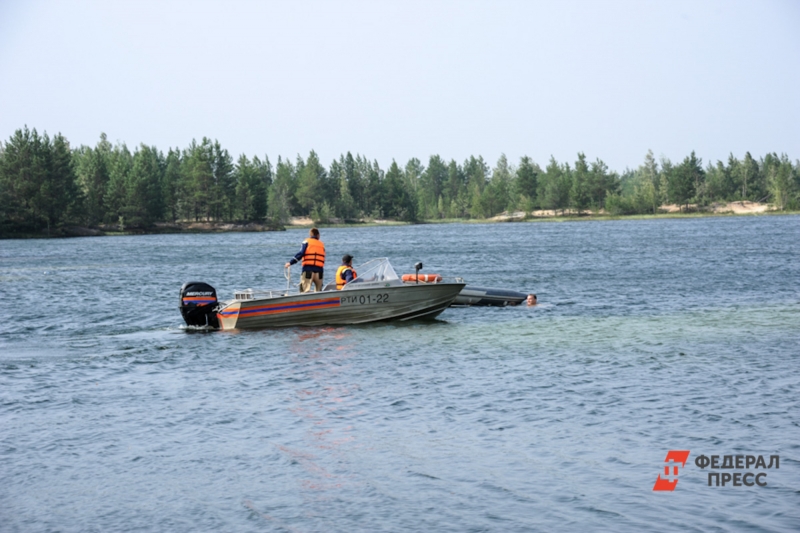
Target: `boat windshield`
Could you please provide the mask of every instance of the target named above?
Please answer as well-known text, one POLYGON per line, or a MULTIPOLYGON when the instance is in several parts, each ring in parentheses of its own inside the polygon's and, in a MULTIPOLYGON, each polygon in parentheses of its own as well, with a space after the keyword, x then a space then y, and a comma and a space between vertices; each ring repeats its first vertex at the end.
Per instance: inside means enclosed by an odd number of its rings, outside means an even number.
MULTIPOLYGON (((369 261, 357 267, 357 278, 346 284, 342 289, 362 289, 374 287, 370 282, 383 284, 380 286, 402 285, 402 282, 389 262, 388 258, 378 258, 369 261)), ((287 285, 287 289, 275 290, 258 290, 248 289, 235 292, 235 300, 242 300, 282 297, 296 291, 287 285)), ((324 286, 323 291, 336 290, 336 281, 334 280, 324 286)))
POLYGON ((369 261, 361 265, 356 268, 358 279, 364 282, 377 281, 385 281, 400 280, 398 276, 389 262, 388 258, 378 258, 369 261))

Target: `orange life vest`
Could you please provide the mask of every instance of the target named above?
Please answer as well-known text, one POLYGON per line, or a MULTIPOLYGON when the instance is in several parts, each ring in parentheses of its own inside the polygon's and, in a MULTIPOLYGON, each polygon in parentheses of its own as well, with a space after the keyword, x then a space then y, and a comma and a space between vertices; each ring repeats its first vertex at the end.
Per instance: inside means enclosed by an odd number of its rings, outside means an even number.
POLYGON ((356 279, 357 277, 356 271, 350 266, 345 265, 341 265, 338 269, 335 276, 336 286, 337 290, 341 290, 346 283, 344 276, 344 272, 349 269, 352 273, 353 279, 356 279))
POLYGON ((320 240, 313 238, 309 238, 302 242, 307 243, 306 250, 302 258, 302 266, 310 266, 323 267, 325 260, 325 249, 324 244, 320 240))

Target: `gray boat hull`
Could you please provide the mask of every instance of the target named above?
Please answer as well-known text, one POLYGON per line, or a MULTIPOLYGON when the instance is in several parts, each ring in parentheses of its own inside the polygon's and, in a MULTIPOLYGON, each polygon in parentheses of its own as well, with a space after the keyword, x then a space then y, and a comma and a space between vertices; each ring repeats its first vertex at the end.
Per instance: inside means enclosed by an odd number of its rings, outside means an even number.
POLYGON ((464 287, 464 283, 440 283, 436 284, 406 284, 381 287, 355 288, 350 290, 313 292, 266 298, 234 300, 223 303, 217 313, 221 329, 250 329, 292 326, 349 325, 388 320, 407 320, 417 318, 433 318, 450 306, 464 287))

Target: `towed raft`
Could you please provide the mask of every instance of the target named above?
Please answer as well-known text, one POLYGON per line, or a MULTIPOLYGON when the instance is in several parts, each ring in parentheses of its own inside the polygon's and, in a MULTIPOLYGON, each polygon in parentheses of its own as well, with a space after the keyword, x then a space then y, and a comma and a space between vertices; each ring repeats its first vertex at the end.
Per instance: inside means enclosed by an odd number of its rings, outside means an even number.
POLYGON ((484 306, 491 306, 504 307, 510 305, 519 305, 527 298, 526 294, 511 290, 491 288, 485 288, 467 285, 456 298, 452 304, 453 307, 484 306))
MULTIPOLYGON (((486 288, 466 285, 450 306, 454 307, 489 306, 504 307, 510 305, 514 306, 522 303, 527 298, 526 294, 511 290, 506 289, 486 288)), ((442 281, 442 276, 438 274, 422 274, 418 272, 415 274, 404 274, 401 279, 406 282, 411 282, 438 283, 442 281)))
POLYGON ((433 318, 450 306, 465 286, 464 282, 421 283, 404 281, 399 278, 386 257, 367 262, 358 268, 359 277, 346 284, 342 290, 336 290, 335 282, 328 283, 321 292, 300 293, 289 290, 256 291, 251 289, 236 292, 233 300, 218 302, 215 288, 203 282, 188 282, 181 289, 181 313, 188 326, 228 330, 291 326, 347 325, 389 320, 406 320, 420 318, 433 318))

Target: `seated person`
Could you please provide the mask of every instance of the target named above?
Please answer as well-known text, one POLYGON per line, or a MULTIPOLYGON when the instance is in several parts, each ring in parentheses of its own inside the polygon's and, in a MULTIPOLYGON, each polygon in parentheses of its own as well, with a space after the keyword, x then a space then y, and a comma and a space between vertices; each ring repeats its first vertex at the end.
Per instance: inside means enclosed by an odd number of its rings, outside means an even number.
POLYGON ((335 276, 336 286, 338 290, 342 289, 346 283, 350 282, 357 277, 356 271, 353 269, 352 264, 353 256, 347 254, 342 257, 342 265, 338 268, 335 276))

